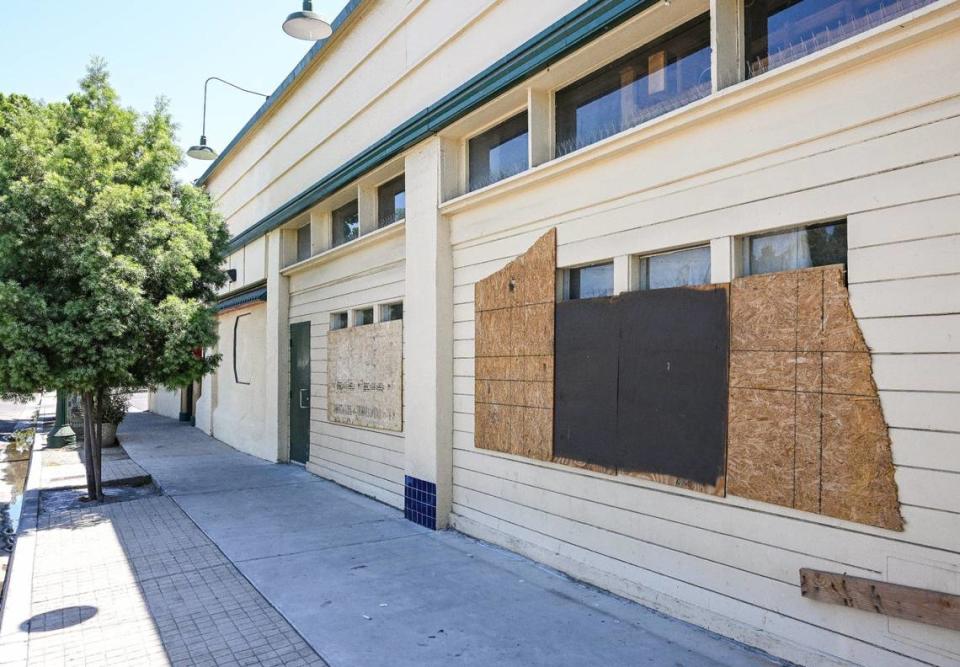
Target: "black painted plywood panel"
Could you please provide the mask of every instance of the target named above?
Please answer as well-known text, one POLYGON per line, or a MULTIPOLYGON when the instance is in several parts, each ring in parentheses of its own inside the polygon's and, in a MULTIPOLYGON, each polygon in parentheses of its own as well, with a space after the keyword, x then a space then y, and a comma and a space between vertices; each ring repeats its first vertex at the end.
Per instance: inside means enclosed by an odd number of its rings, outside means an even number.
POLYGON ((619 313, 612 298, 596 298, 556 303, 555 352, 555 394, 554 455, 600 465, 617 465, 617 388, 619 313))
POLYGON ((714 484, 722 474, 725 456, 728 391, 728 336, 727 293, 725 289, 673 288, 623 294, 616 304, 620 323, 618 425, 616 464, 626 470, 672 475, 704 484, 714 484))

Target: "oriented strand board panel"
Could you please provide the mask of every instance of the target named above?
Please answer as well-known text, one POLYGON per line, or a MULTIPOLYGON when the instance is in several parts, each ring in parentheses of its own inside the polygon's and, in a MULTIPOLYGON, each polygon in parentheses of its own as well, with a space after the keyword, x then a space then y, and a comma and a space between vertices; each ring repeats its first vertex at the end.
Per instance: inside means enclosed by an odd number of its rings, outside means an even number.
POLYGON ((728 395, 728 322, 726 285, 695 289, 685 288, 662 289, 625 293, 618 298, 620 321, 617 438, 617 464, 622 470, 666 475, 714 487, 724 474, 728 395))
POLYGON ((550 461, 553 454, 554 344, 556 277, 556 231, 552 230, 543 236, 526 252, 499 271, 475 284, 475 443, 476 447, 550 461))
POLYGON ((327 338, 328 406, 328 419, 333 422, 355 426, 394 431, 402 431, 402 319, 386 322, 330 331, 327 338))
POLYGON ((903 530, 888 434, 872 373, 871 357, 849 304, 842 265, 742 278, 731 283, 730 312, 730 388, 726 490, 731 494, 894 530, 903 530))

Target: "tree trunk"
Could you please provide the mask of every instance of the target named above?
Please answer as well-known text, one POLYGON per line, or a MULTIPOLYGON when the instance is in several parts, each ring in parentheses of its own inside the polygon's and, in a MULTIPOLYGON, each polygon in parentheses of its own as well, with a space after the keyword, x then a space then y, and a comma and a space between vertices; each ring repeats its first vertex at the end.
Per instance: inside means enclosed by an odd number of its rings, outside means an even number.
POLYGON ((96 398, 95 425, 96 435, 93 445, 93 457, 95 482, 98 501, 103 500, 102 483, 102 424, 104 393, 102 388, 97 391, 96 398))
POLYGON ((94 465, 93 450, 93 439, 97 436, 92 428, 93 420, 93 400, 91 392, 84 392, 82 395, 84 428, 84 438, 83 442, 84 450, 84 459, 88 497, 91 501, 98 498, 98 492, 94 465))

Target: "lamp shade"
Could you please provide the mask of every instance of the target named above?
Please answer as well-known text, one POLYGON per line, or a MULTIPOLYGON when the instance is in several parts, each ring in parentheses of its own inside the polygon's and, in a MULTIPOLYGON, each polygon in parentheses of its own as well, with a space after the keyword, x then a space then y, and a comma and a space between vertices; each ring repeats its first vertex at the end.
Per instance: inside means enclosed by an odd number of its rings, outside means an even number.
POLYGON ((191 146, 187 151, 188 156, 195 159, 208 161, 213 160, 218 156, 218 153, 213 149, 207 145, 205 136, 201 136, 199 144, 191 146))
POLYGON ((328 38, 332 33, 332 27, 312 10, 312 0, 305 0, 303 4, 303 10, 291 13, 284 22, 282 28, 284 32, 293 37, 304 40, 316 41, 328 38))

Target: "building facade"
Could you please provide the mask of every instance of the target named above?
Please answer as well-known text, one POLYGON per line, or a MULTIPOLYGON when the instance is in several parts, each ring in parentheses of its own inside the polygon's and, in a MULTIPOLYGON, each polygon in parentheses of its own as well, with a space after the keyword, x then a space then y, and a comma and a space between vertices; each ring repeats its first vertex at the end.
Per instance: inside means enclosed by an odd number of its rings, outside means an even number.
POLYGON ((958 0, 769 0, 570 0, 352 1, 336 21, 334 36, 316 45, 202 178, 226 218, 233 238, 220 309, 220 368, 187 395, 152 393, 152 410, 195 420, 197 427, 256 457, 303 464, 310 471, 393 506, 424 526, 453 529, 509 548, 593 584, 799 663, 881 665, 960 664, 960 631, 942 613, 906 614, 899 598, 918 588, 923 607, 960 594, 960 27, 958 0), (831 575, 883 586, 899 610, 864 611, 858 601, 825 600, 820 587, 831 575))

